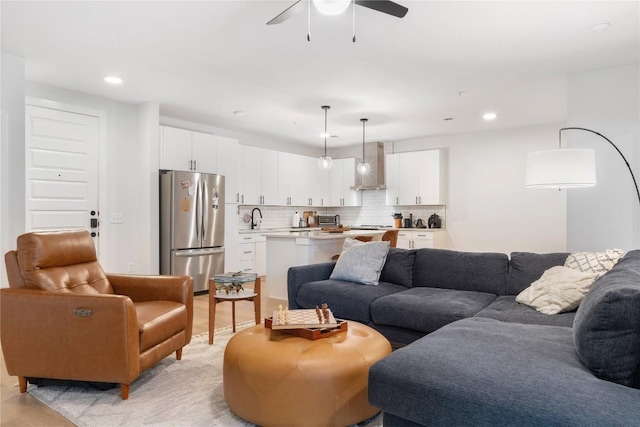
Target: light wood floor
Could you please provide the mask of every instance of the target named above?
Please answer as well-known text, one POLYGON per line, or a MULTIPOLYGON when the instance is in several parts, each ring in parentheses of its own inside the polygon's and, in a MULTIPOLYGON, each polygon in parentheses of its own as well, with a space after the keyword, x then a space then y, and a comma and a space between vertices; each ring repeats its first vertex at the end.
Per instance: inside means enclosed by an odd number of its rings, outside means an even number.
MULTIPOLYGON (((0 425, 4 427, 15 426, 41 426, 45 427, 66 426, 75 426, 59 414, 27 393, 20 394, 17 384, 17 377, 8 376, 3 356, 1 356, 2 371, 0 378, 0 425)), ((193 334, 207 333, 208 329, 208 295, 199 295, 194 298, 193 334)), ((224 302, 217 305, 215 325, 216 329, 231 325, 231 303, 224 302)), ((236 303, 236 324, 254 320, 253 303, 244 301, 236 303)), ((267 317, 266 313, 276 311, 279 304, 286 305, 286 301, 268 298, 263 291, 262 306, 262 318, 267 317)), ((266 284, 263 278, 262 289, 266 289, 266 284)), ((184 351, 188 353, 188 345, 184 351)), ((167 357, 175 357, 174 354, 167 357)))

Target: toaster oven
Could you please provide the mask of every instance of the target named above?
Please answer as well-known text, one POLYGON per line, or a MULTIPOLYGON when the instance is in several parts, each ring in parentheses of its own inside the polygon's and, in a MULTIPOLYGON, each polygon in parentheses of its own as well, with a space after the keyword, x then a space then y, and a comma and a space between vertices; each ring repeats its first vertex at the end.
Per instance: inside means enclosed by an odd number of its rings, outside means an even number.
POLYGON ((340 215, 318 215, 318 226, 321 227, 327 227, 334 226, 336 227, 340 225, 340 215))

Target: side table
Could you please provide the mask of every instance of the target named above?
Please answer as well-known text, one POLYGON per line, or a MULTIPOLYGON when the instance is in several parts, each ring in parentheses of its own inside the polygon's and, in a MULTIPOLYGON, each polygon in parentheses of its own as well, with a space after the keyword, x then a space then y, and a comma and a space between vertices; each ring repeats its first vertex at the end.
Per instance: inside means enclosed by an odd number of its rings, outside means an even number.
POLYGON ((232 303, 232 316, 233 332, 236 332, 235 303, 238 301, 253 301, 254 305, 255 320, 256 324, 260 324, 261 320, 261 287, 260 278, 254 273, 243 273, 235 275, 230 273, 217 275, 209 280, 209 345, 213 344, 215 325, 216 304, 220 302, 229 301, 232 303), (247 282, 254 282, 254 288, 252 292, 237 289, 247 282))

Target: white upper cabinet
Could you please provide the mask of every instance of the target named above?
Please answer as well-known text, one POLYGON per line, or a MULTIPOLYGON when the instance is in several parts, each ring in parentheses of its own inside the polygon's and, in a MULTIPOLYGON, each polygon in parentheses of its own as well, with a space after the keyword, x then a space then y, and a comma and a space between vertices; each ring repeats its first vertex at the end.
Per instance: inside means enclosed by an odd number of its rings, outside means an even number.
POLYGON ((299 185, 304 179, 305 174, 300 164, 304 156, 283 152, 278 152, 278 188, 277 205, 296 206, 300 204, 304 204, 303 200, 298 201, 298 191, 299 185), (300 170, 304 173, 299 174, 300 170))
POLYGON ((400 177, 399 154, 388 154, 385 158, 385 183, 387 188, 386 191, 386 205, 399 205, 399 199, 400 177))
POLYGON ((271 205, 277 205, 278 204, 278 151, 263 149, 261 157, 261 173, 262 195, 262 204, 271 205))
POLYGON ((240 203, 245 204, 261 204, 262 195, 261 174, 262 165, 261 164, 261 149, 256 147, 241 145, 242 158, 240 203))
POLYGON ((329 202, 329 178, 330 172, 321 170, 317 165, 317 158, 306 156, 298 156, 299 161, 298 166, 297 184, 298 188, 298 201, 300 206, 309 206, 318 207, 327 206, 329 202))
POLYGON ((387 196, 386 201, 387 205, 441 205, 446 203, 446 183, 445 154, 443 150, 427 150, 387 155, 386 160, 386 174, 387 196))
POLYGON ((333 166, 330 172, 329 182, 330 190, 330 206, 361 206, 361 193, 350 188, 355 185, 355 171, 356 163, 354 158, 346 158, 344 159, 338 159, 334 160, 333 166))
POLYGON ((225 176, 225 203, 240 203, 240 186, 242 162, 242 152, 238 140, 229 138, 217 136, 217 173, 225 176))
POLYGON ((277 205, 278 204, 278 152, 250 146, 241 146, 242 154, 242 173, 240 197, 240 203, 254 205, 277 205))
POLYGON ((161 126, 161 168, 171 170, 193 171, 211 173, 215 173, 217 161, 216 157, 217 147, 217 137, 214 135, 196 132, 165 126, 161 126))

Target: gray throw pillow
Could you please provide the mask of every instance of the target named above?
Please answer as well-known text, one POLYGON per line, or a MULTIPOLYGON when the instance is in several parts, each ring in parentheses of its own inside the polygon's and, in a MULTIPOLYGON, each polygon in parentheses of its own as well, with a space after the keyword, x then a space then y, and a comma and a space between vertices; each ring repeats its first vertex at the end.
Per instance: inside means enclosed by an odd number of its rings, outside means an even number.
POLYGON ((371 242, 365 243, 361 242, 355 243, 347 239, 344 249, 337 261, 330 278, 336 280, 343 280, 368 285, 378 285, 381 272, 385 263, 389 248, 389 241, 371 242))
POLYGON ((573 331, 576 348, 581 360, 597 377, 625 385, 640 388, 640 377, 634 374, 640 371, 640 250, 635 250, 628 253, 610 271, 599 278, 585 297, 575 316, 573 331))

